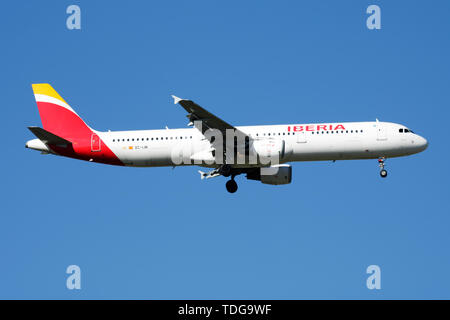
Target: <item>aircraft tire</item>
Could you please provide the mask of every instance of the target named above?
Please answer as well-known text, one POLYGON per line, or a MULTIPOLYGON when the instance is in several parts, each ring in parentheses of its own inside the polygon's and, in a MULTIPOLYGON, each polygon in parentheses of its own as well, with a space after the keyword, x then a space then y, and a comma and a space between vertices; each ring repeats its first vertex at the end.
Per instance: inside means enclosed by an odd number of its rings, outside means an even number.
POLYGON ((226 188, 229 193, 235 193, 237 191, 238 187, 238 186, 235 180, 232 179, 226 182, 226 188))

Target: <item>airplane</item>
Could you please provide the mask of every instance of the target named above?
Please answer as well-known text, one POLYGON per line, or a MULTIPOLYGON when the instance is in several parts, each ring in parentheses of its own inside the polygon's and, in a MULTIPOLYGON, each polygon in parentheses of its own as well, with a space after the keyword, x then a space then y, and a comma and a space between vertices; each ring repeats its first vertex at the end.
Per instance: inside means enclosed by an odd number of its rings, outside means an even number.
POLYGON ((195 165, 210 168, 209 172, 199 171, 201 179, 222 176, 231 178, 226 182, 226 190, 232 194, 239 189, 234 177, 244 173, 247 179, 256 180, 268 185, 282 185, 292 183, 292 167, 287 163, 298 161, 328 161, 366 159, 377 159, 381 178, 387 178, 385 163, 387 158, 406 156, 424 151, 428 145, 427 140, 404 125, 395 123, 377 121, 247 126, 233 126, 199 106, 195 102, 173 96, 174 102, 186 110, 190 128, 150 130, 118 131, 103 132, 92 129, 49 84, 32 84, 33 90, 43 127, 28 127, 37 138, 26 142, 26 148, 37 150, 44 154, 50 154, 110 165, 138 167, 175 167, 181 165, 195 165))

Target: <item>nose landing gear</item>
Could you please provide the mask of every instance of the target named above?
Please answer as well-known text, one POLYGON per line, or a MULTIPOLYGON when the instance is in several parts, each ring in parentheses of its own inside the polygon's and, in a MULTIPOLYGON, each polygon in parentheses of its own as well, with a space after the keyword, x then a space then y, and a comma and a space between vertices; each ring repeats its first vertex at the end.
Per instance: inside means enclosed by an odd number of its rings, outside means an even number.
POLYGON ((238 186, 235 180, 234 181, 234 177, 233 177, 228 181, 226 183, 226 188, 229 193, 235 193, 237 191, 238 187, 238 186))
POLYGON ((386 178, 388 173, 387 174, 387 170, 384 169, 385 163, 384 164, 385 160, 385 158, 384 157, 380 157, 378 160, 380 169, 381 169, 380 171, 380 175, 382 178, 386 178))

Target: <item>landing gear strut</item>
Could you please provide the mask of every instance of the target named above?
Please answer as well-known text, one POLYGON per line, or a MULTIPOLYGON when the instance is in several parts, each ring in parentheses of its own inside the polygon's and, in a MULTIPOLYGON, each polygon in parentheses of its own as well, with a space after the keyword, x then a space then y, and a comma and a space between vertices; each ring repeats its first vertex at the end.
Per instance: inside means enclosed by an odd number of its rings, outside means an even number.
POLYGON ((378 160, 380 169, 381 169, 380 171, 380 175, 382 178, 386 178, 388 173, 387 172, 384 168, 385 164, 385 162, 384 164, 385 159, 384 157, 380 157, 378 160))
POLYGON ((237 191, 238 187, 238 186, 235 180, 234 181, 234 177, 233 176, 231 180, 230 178, 230 180, 226 182, 226 188, 229 193, 235 193, 237 191))
POLYGON ((226 164, 223 165, 218 169, 219 173, 225 177, 229 177, 231 175, 232 171, 231 166, 226 164))

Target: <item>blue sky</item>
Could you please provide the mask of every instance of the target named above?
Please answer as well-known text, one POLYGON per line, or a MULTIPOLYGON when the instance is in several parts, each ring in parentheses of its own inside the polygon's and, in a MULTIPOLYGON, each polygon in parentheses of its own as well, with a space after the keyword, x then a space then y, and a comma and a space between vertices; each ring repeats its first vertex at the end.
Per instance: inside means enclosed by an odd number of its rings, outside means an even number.
POLYGON ((113 298, 138 299, 310 299, 450 298, 449 165, 448 135, 450 64, 449 22, 450 4, 446 1, 138 1, 19 1, 4 3, 0 14, 2 107, 3 112, 2 193, 0 224, 0 298, 79 299, 113 298), (422 154, 387 161, 388 179, 380 179, 376 160, 336 162, 294 163, 292 185, 274 187, 237 177, 240 188, 233 196, 226 192, 223 178, 200 181, 196 167, 172 168, 121 168, 40 154, 24 148, 25 142, 34 137, 25 127, 41 124, 30 83, 49 82, 89 125, 98 130, 152 129, 186 127, 185 111, 173 104, 169 94, 191 99, 232 124, 239 125, 382 120, 403 123, 428 139, 431 146, 422 154), (382 30, 367 30, 365 9, 372 3, 381 6, 382 30), (65 269, 72 264, 81 266, 82 290, 67 290, 65 269), (81 6, 82 30, 66 29, 66 8, 73 3, 81 6), (366 268, 374 263, 382 268, 381 290, 366 289, 366 268))

